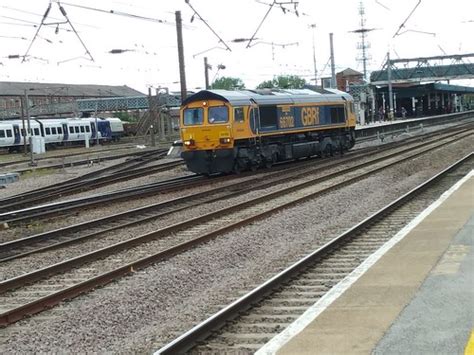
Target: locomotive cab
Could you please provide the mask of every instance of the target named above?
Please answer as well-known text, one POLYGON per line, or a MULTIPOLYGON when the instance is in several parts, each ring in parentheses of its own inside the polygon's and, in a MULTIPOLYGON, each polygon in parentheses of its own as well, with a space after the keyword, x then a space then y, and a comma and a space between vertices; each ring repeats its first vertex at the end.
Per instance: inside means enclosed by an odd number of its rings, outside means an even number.
POLYGON ((181 108, 181 137, 183 144, 183 149, 182 156, 188 165, 189 169, 198 173, 209 174, 225 171, 232 171, 232 163, 233 159, 228 159, 233 157, 232 116, 233 111, 229 104, 220 100, 201 100, 192 102, 181 108))

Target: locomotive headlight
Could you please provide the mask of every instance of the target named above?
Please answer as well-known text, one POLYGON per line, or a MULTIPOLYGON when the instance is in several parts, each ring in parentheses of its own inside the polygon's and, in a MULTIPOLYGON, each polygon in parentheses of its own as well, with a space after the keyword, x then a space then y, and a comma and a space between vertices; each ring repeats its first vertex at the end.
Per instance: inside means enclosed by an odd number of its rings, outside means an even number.
POLYGON ((231 140, 230 138, 220 138, 220 140, 219 140, 221 144, 228 144, 232 141, 231 140))
POLYGON ((192 146, 196 143, 195 142, 192 138, 191 140, 186 140, 182 143, 186 146, 192 146))

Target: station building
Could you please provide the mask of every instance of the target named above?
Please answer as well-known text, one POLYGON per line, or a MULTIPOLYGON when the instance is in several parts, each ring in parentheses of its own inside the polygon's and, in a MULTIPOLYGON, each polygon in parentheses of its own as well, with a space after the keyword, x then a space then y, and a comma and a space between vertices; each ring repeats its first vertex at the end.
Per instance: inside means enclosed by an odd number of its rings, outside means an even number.
POLYGON ((0 84, 0 119, 5 118, 18 116, 21 109, 21 102, 25 95, 25 91, 28 96, 29 107, 33 108, 36 114, 40 114, 44 112, 60 112, 64 107, 73 103, 78 99, 99 98, 106 98, 132 96, 143 96, 144 94, 125 85, 121 86, 98 85, 78 84, 47 83, 25 82, 8 82, 2 81, 0 84))
MULTIPOLYGON (((430 83, 428 84, 394 84, 392 88, 393 96, 394 100, 393 104, 395 117, 402 118, 402 110, 406 109, 406 117, 419 117, 459 112, 472 109, 469 96, 474 96, 474 87, 471 87, 438 83, 430 83)), ((376 101, 377 107, 382 107, 385 114, 389 112, 388 91, 388 86, 375 87, 376 101)))

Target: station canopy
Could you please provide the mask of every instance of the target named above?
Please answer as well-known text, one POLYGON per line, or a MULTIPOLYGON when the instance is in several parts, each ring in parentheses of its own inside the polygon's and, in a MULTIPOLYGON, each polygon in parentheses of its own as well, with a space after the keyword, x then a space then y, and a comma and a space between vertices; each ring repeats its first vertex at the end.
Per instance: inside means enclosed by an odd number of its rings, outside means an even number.
MULTIPOLYGON (((431 83, 427 84, 421 84, 415 85, 405 84, 394 84, 392 88, 393 92, 397 94, 397 98, 401 98, 418 97, 425 96, 429 94, 455 94, 459 95, 470 94, 474 94, 474 87, 454 85, 439 83, 431 83)), ((376 90, 379 92, 388 92, 388 86, 384 86, 376 90)))

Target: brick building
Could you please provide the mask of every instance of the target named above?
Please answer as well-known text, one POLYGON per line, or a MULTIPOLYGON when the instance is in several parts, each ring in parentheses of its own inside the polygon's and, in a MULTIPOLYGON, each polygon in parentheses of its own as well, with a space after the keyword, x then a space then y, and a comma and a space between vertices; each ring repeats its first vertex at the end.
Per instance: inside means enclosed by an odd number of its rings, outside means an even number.
POLYGON ((348 68, 336 74, 336 79, 337 89, 346 92, 350 91, 349 90, 349 85, 352 84, 361 84, 364 82, 363 73, 361 73, 357 71, 350 68, 348 68))

